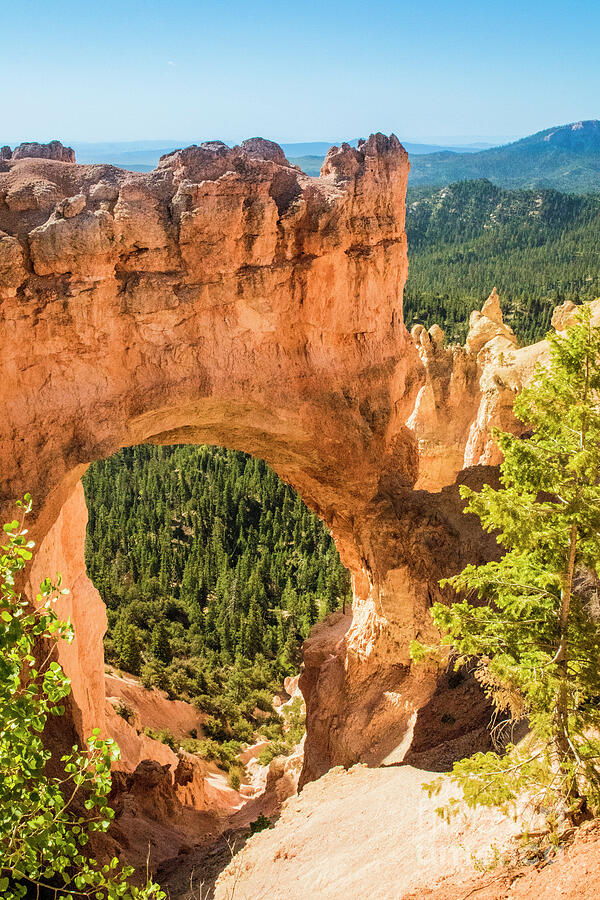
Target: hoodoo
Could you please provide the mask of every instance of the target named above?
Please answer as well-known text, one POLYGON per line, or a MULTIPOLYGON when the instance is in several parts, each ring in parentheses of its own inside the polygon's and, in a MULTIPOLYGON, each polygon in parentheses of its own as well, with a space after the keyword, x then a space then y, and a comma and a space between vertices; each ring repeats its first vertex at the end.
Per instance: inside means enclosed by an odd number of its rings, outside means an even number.
POLYGON ((105 165, 79 166, 65 149, 35 154, 35 144, 0 158, 0 366, 3 399, 0 478, 2 515, 10 517, 14 500, 28 490, 36 502, 32 533, 38 545, 31 581, 59 570, 71 592, 60 612, 74 621, 77 641, 60 652, 73 684, 72 723, 81 737, 104 722, 103 604, 85 573, 83 554, 86 514, 80 479, 89 463, 134 443, 213 443, 246 451, 268 461, 327 523, 354 581, 353 614, 338 614, 316 629, 306 646, 302 686, 307 702, 307 738, 303 781, 314 779, 336 763, 400 761, 411 746, 421 710, 436 689, 433 675, 412 670, 407 648, 413 636, 428 637, 430 604, 441 594, 437 579, 493 552, 493 544, 462 511, 455 480, 481 484, 498 458, 489 434, 489 423, 511 424, 511 400, 539 354, 519 350, 493 296, 473 322, 468 348, 445 349, 440 328, 417 329, 411 339, 402 322, 402 293, 407 271, 404 204, 409 159, 396 137, 376 134, 356 147, 331 148, 318 179, 289 164, 278 145, 256 138, 232 149, 217 141, 173 152, 148 174, 136 174, 105 165))

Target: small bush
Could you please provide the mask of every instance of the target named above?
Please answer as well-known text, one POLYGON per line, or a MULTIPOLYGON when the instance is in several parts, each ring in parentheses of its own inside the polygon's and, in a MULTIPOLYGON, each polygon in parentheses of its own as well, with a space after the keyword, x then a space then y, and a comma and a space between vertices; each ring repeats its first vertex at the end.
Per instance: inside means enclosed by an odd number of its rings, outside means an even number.
POLYGON ((196 755, 201 755, 200 750, 203 742, 195 738, 186 738, 181 741, 180 744, 181 749, 188 753, 196 755))
POLYGON ((203 725, 205 732, 212 738, 216 740, 225 740, 228 736, 227 729, 220 720, 213 716, 209 715, 204 722, 203 725))
POLYGON ((222 768, 226 771, 230 771, 231 767, 240 766, 238 756, 241 749, 241 744, 237 741, 227 741, 220 744, 216 741, 212 739, 205 739, 200 741, 191 739, 186 739, 182 744, 183 749, 200 757, 208 761, 215 761, 222 768))
POLYGON ((270 819, 262 814, 260 814, 258 818, 250 823, 250 829, 251 835, 258 833, 263 830, 273 827, 270 819))
POLYGON ((131 707, 121 701, 119 701, 114 708, 117 715, 121 717, 130 724, 133 724, 135 717, 134 712, 131 707))
POLYGON ((249 722, 240 717, 233 722, 231 726, 231 735, 234 740, 243 742, 252 743, 254 735, 253 729, 249 722))
POLYGON ((302 698, 296 697, 288 707, 284 708, 284 714, 285 724, 284 729, 286 742, 293 745, 297 744, 301 741, 305 731, 306 725, 306 718, 302 698))
POLYGON ((292 747, 282 742, 274 741, 262 750, 259 754, 257 758, 258 763, 263 766, 269 765, 274 758, 278 756, 289 756, 292 750, 292 747))
POLYGON ((219 759, 220 745, 214 740, 209 738, 197 742, 197 748, 194 752, 198 755, 207 760, 219 759))
POLYGON ((266 690, 257 690, 252 694, 251 699, 252 702, 255 707, 264 712, 273 713, 273 704, 272 695, 266 690))
POLYGON ((283 740, 283 723, 279 720, 277 723, 267 724, 262 724, 258 730, 259 734, 269 740, 283 740))
POLYGON ((144 734, 153 739, 161 742, 170 747, 175 752, 178 750, 179 742, 171 732, 167 729, 158 730, 146 727, 144 729, 144 734))

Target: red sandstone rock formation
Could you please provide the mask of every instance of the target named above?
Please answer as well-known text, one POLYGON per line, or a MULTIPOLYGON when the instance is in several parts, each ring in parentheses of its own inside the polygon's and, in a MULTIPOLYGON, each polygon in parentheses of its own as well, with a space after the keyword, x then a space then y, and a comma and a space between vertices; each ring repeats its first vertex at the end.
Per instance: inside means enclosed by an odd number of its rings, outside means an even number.
POLYGON ((32 535, 39 542, 30 585, 59 570, 72 591, 59 610, 76 624, 77 642, 60 652, 73 684, 72 720, 81 737, 105 722, 101 639, 105 624, 103 604, 85 574, 83 551, 86 515, 80 479, 88 463, 135 443, 208 442, 244 450, 267 460, 327 522, 354 580, 353 617, 322 628, 308 643, 303 688, 307 698, 308 733, 303 781, 316 777, 333 764, 401 758, 409 746, 417 715, 436 687, 432 675, 412 669, 407 651, 410 638, 431 633, 428 608, 440 594, 438 579, 493 551, 475 523, 462 516, 455 479, 480 481, 492 474, 481 467, 459 474, 465 465, 498 462, 488 424, 509 421, 512 398, 537 355, 516 349, 493 297, 474 322, 468 349, 444 349, 439 328, 407 335, 402 318, 402 291, 407 270, 404 206, 408 159, 395 136, 373 135, 357 149, 344 145, 328 152, 320 178, 311 178, 289 164, 276 144, 255 138, 231 150, 218 141, 169 153, 150 174, 136 174, 105 166, 80 166, 54 159, 13 158, 0 161, 0 367, 4 405, 0 428, 0 514, 11 517, 14 498, 29 490, 37 503, 32 535))
POLYGON ((119 770, 113 771, 113 784, 109 801, 115 810, 115 819, 105 843, 107 847, 107 855, 115 850, 126 857, 129 863, 137 867, 143 878, 147 864, 152 872, 162 863, 190 850, 194 844, 209 843, 227 827, 229 819, 243 804, 240 795, 228 786, 224 774, 217 772, 215 765, 183 753, 174 769, 168 762, 162 763, 153 757, 140 761, 134 772, 129 773, 119 770))
MULTIPOLYGON (((512 330, 504 325, 495 289, 480 311, 472 313, 466 347, 444 347, 441 328, 414 326, 412 334, 423 367, 416 370, 420 384, 407 424, 416 442, 420 469, 413 487, 391 482, 366 509, 373 516, 370 532, 370 558, 388 567, 374 573, 375 588, 366 599, 355 603, 351 614, 343 618, 339 612, 314 629, 304 647, 304 670, 300 683, 307 702, 307 739, 301 785, 326 772, 333 764, 349 765, 358 760, 374 764, 424 757, 445 738, 439 731, 431 730, 424 744, 421 710, 430 702, 435 685, 428 673, 412 668, 407 650, 413 636, 426 640, 432 629, 428 609, 439 596, 438 578, 460 571, 467 563, 492 558, 499 551, 494 539, 481 533, 477 519, 463 516, 457 485, 465 482, 477 489, 484 481, 495 482, 500 453, 492 437, 493 427, 518 432, 522 427, 513 414, 513 401, 519 389, 530 381, 538 364, 549 358, 547 341, 520 349, 512 330)), ((568 303, 554 311, 553 326, 562 331, 572 322, 575 307, 568 303)), ((480 729, 485 713, 475 701, 472 724, 463 723, 465 741, 480 729)), ((594 321, 600 321, 600 300, 591 304, 594 321)), ((456 758, 462 755, 459 741, 455 746, 456 758)))
MULTIPOLYGON (((85 512, 78 482, 88 462, 136 442, 211 442, 239 448, 267 459, 332 527, 343 557, 353 572, 357 597, 365 600, 373 588, 373 572, 386 571, 390 563, 370 561, 369 535, 374 517, 365 511, 385 480, 410 485, 417 473, 415 443, 404 424, 419 377, 419 359, 402 324, 401 299, 407 264, 403 217, 408 158, 396 138, 376 134, 359 149, 335 148, 327 157, 322 178, 310 178, 288 163, 270 142, 256 140, 232 150, 217 142, 170 153, 151 174, 136 175, 107 166, 86 167, 37 157, 5 161, 0 176, 0 290, 3 339, 0 357, 4 402, 0 488, 5 516, 11 513, 11 501, 28 489, 35 497, 37 517, 33 530, 46 571, 67 570, 72 593, 63 606, 76 622, 78 645, 71 648, 67 667, 73 680, 76 725, 82 735, 104 720, 100 635, 105 624, 99 599, 85 578, 82 552, 85 512)), ((34 582, 43 570, 36 564, 34 582)))

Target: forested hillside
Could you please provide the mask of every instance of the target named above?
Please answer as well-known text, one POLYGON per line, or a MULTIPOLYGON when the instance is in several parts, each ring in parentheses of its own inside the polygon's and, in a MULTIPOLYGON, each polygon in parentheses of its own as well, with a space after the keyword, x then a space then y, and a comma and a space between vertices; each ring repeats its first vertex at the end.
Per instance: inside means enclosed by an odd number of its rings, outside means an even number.
POLYGON ((548 329, 554 307, 568 299, 576 302, 600 296, 600 199, 599 195, 573 196, 550 190, 504 190, 484 179, 454 183, 443 189, 410 188, 407 202, 407 228, 409 260, 409 275, 404 296, 404 310, 407 327, 418 321, 428 326, 436 322, 442 326, 450 339, 464 340, 470 310, 479 308, 494 286, 498 288, 506 320, 514 329, 522 343, 529 343, 542 337, 548 329))
POLYGON ((269 710, 271 693, 280 686, 283 677, 298 670, 300 645, 314 623, 349 598, 349 577, 326 528, 264 462, 223 448, 187 446, 162 447, 142 446, 127 449, 90 467, 83 481, 89 513, 86 559, 88 570, 107 606, 109 623, 105 646, 107 660, 180 698, 190 699, 211 716, 207 727, 212 737, 250 739, 255 723, 251 715, 256 706, 269 710))
POLYGON ((444 185, 460 179, 488 178, 504 188, 552 188, 557 190, 581 193, 600 190, 600 120, 590 120, 546 129, 506 145, 471 153, 440 152, 424 155, 411 155, 411 170, 409 184, 414 185, 444 185))

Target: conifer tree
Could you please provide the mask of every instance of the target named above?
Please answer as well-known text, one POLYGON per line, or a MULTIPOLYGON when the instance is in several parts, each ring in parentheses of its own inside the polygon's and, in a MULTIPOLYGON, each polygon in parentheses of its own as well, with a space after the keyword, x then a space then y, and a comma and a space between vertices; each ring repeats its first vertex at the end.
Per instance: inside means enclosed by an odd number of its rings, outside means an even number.
POLYGON ((126 630, 124 635, 119 657, 119 662, 122 669, 134 675, 140 674, 142 662, 142 656, 140 644, 135 626, 129 625, 126 630))
POLYGON ((333 577, 329 577, 326 583, 325 594, 325 614, 328 615, 332 613, 337 608, 338 598, 338 585, 333 577))
MULTIPOLYGON (((465 598, 449 607, 438 603, 431 609, 434 621, 444 634, 442 644, 450 647, 460 661, 478 658, 477 676, 501 712, 529 722, 529 735, 516 746, 509 744, 505 753, 481 753, 454 765, 453 774, 468 804, 498 805, 508 810, 522 791, 535 798, 538 809, 544 808, 553 820, 576 819, 590 808, 597 811, 600 800, 600 711, 596 700, 600 694, 600 629, 595 603, 600 553, 600 328, 591 325, 590 309, 585 307, 565 337, 550 335, 551 360, 515 401, 515 414, 532 432, 529 438, 500 433, 495 436, 504 455, 500 491, 486 485, 478 494, 464 487, 460 494, 469 501, 466 511, 478 514, 485 529, 494 532, 506 552, 499 562, 469 567, 446 582, 465 598)), ((413 644, 413 657, 419 659, 427 648, 413 644)))
POLYGON ((151 647, 152 653, 160 663, 167 665, 172 661, 172 653, 169 635, 164 622, 160 622, 154 629, 152 633, 151 647))
POLYGON ((140 669, 144 684, 166 690, 170 696, 196 700, 212 715, 219 718, 221 733, 242 739, 252 721, 251 711, 247 722, 230 720, 226 699, 231 671, 237 661, 246 674, 249 696, 259 689, 277 690, 283 676, 298 671, 300 630, 307 635, 314 620, 326 610, 314 601, 322 598, 329 575, 345 586, 344 570, 332 540, 324 526, 264 462, 224 448, 187 446, 160 447, 144 445, 124 449, 109 459, 92 465, 83 480, 90 514, 86 552, 87 569, 107 604, 108 628, 105 643, 107 661, 126 667, 120 659, 128 628, 133 625, 144 659, 140 669), (206 677, 202 688, 195 671, 201 658, 206 677), (291 628, 292 633, 286 654, 284 650, 291 628), (294 544, 295 531, 301 543, 294 544))

